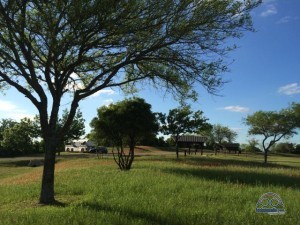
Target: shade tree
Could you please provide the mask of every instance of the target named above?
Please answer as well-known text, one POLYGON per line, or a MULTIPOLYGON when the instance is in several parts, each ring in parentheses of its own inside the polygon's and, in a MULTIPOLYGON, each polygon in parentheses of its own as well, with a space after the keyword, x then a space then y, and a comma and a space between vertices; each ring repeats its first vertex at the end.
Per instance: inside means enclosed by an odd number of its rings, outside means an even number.
POLYGON ((57 1, 41 1, 37 0, 17 1, 2 1, 0 3, 0 88, 13 87, 35 106, 39 114, 42 135, 45 145, 45 156, 40 197, 40 203, 47 204, 55 203, 54 192, 55 156, 56 149, 70 128, 80 102, 90 96, 105 88, 119 87, 146 79, 151 84, 169 91, 182 97, 189 97, 194 96, 195 92, 193 88, 196 83, 200 84, 210 93, 215 93, 223 83, 222 74, 228 70, 225 55, 235 47, 225 43, 232 43, 232 38, 241 37, 244 31, 253 30, 250 14, 251 10, 260 4, 260 0, 235 1, 211 0, 196 1, 192 0, 175 1, 171 0, 155 0, 151 1, 133 0, 57 1), (59 131, 57 126, 62 100, 67 97, 70 102, 67 118, 59 131))
POLYGON ((299 126, 298 122, 299 116, 295 110, 295 105, 286 109, 283 109, 279 111, 258 111, 250 115, 246 118, 245 122, 249 127, 248 133, 251 135, 257 135, 262 136, 262 143, 264 154, 264 162, 267 163, 268 153, 271 147, 277 142, 284 138, 288 139, 298 132, 295 131, 299 126))

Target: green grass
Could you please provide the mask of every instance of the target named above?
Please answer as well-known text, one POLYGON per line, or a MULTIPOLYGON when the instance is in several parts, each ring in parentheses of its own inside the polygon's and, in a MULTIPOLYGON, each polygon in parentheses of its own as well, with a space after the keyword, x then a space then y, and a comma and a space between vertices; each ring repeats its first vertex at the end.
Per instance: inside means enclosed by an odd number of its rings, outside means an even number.
POLYGON ((56 166, 56 199, 61 203, 56 206, 42 206, 37 204, 40 188, 41 167, 35 168, 28 168, 24 162, 18 161, 4 162, 0 161, 0 224, 118 224, 122 225, 143 224, 168 224, 173 225, 192 224, 297 224, 300 220, 300 157, 270 156, 270 164, 266 167, 262 162, 263 158, 259 155, 237 156, 233 155, 203 156, 187 156, 176 160, 174 155, 159 156, 156 151, 156 156, 147 156, 137 157, 131 171, 123 172, 118 170, 116 165, 111 158, 98 159, 94 158, 64 159, 59 160, 56 166), (257 214, 255 210, 256 204, 260 196, 267 192, 274 192, 280 195, 285 205, 286 214, 282 215, 272 216, 265 214, 257 214))

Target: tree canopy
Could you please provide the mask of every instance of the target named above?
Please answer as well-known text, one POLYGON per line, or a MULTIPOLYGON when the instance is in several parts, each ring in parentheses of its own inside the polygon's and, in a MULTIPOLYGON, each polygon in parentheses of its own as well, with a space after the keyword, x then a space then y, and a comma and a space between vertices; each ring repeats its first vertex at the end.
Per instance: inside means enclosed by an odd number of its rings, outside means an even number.
POLYGON ((203 0, 199 1, 189 0, 178 1, 170 0, 155 0, 151 1, 137 0, 105 0, 85 1, 81 0, 43 1, 38 0, 14 1, 0 0, 0 87, 7 86, 13 87, 28 99, 37 109, 39 113, 42 132, 45 143, 45 159, 40 202, 47 204, 55 202, 54 195, 54 181, 55 153, 57 146, 70 128, 80 101, 104 88, 111 87, 118 87, 146 79, 151 83, 182 96, 194 96, 195 83, 199 83, 211 93, 215 93, 223 82, 221 74, 227 70, 227 63, 223 58, 234 47, 226 45, 226 40, 239 37, 247 30, 253 30, 249 12, 259 4, 261 0, 247 0, 243 1, 229 0, 203 0), (61 102, 64 97, 70 97, 70 107, 67 119, 61 130, 56 130, 61 102))
MULTIPOLYGON (((123 165, 118 164, 121 169, 130 169, 134 157, 134 148, 137 142, 142 138, 151 135, 156 134, 158 130, 158 126, 155 115, 151 110, 151 105, 145 102, 144 99, 138 98, 133 98, 131 99, 127 99, 108 106, 103 106, 98 109, 98 116, 93 119, 90 124, 92 128, 92 137, 97 138, 95 139, 102 138, 107 139, 113 145, 121 148, 122 150, 125 144, 129 145, 130 151, 130 157, 132 161, 128 161, 129 164, 123 165)), ((120 154, 124 154, 124 152, 120 152, 120 154)))

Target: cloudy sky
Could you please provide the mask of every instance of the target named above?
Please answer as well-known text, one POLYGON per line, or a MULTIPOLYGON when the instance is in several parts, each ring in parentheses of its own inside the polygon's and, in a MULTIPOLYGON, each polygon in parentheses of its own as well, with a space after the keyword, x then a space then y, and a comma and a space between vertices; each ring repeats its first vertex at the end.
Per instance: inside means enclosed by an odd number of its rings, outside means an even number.
MULTIPOLYGON (((247 134, 247 128, 243 123, 244 118, 258 110, 279 110, 286 107, 292 102, 300 102, 300 0, 266 0, 263 4, 252 13, 254 25, 256 32, 252 33, 246 33, 242 39, 234 41, 239 47, 227 57, 234 62, 230 65, 230 72, 223 75, 225 79, 231 81, 226 84, 219 93, 222 96, 212 96, 208 94, 200 86, 199 89, 200 96, 198 101, 192 105, 194 110, 202 110, 212 124, 219 123, 232 129, 238 132, 239 136, 237 141, 244 143, 251 138, 247 134)), ((37 112, 28 100, 11 89, 4 95, 0 94, 0 118, 13 118, 17 120, 26 116, 33 117, 37 112)), ((90 128, 88 125, 91 120, 96 114, 97 108, 102 105, 106 105, 124 99, 124 94, 120 91, 107 89, 93 95, 80 104, 80 108, 86 120, 86 127, 88 132, 90 128)), ((179 106, 177 102, 163 92, 158 90, 154 90, 148 87, 140 88, 139 96, 145 98, 152 106, 153 111, 158 112, 168 112, 169 109, 179 106)), ((300 143, 300 135, 296 135, 291 141, 300 143)), ((62 108, 67 107, 69 103, 67 99, 62 103, 62 108)))

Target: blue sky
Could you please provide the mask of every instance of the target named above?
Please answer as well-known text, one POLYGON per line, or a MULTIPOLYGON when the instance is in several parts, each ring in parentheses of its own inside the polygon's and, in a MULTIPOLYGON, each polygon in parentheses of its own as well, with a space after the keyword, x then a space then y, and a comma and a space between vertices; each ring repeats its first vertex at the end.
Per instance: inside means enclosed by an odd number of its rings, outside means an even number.
MULTIPOLYGON (((247 128, 243 123, 243 118, 259 110, 279 110, 286 107, 292 102, 299 102, 300 96, 300 0, 267 0, 259 7, 252 12, 254 27, 258 31, 254 33, 248 32, 240 39, 233 41, 240 47, 228 55, 228 60, 234 61, 230 66, 230 72, 223 75, 225 79, 230 81, 219 92, 221 96, 213 96, 208 94, 203 88, 199 87, 198 91, 200 95, 198 101, 192 104, 193 110, 202 110, 212 124, 219 123, 232 129, 238 132, 238 142, 245 143, 252 137, 247 136, 247 128)), ((26 116, 32 116, 38 113, 27 98, 25 98, 11 88, 5 95, 0 94, 0 119, 5 118, 13 118, 17 120, 26 116)), ((80 108, 86 120, 86 131, 90 129, 88 125, 92 118, 96 116, 96 111, 98 107, 124 99, 124 94, 117 89, 112 90, 104 90, 97 95, 88 98, 80 104, 80 108)), ((154 112, 163 112, 167 113, 169 109, 180 106, 171 96, 165 95, 163 91, 155 90, 150 87, 143 86, 138 95, 151 104, 154 112)), ((300 134, 291 139, 294 142, 300 143, 300 134)), ((66 100, 62 106, 63 108, 69 106, 66 100)))

